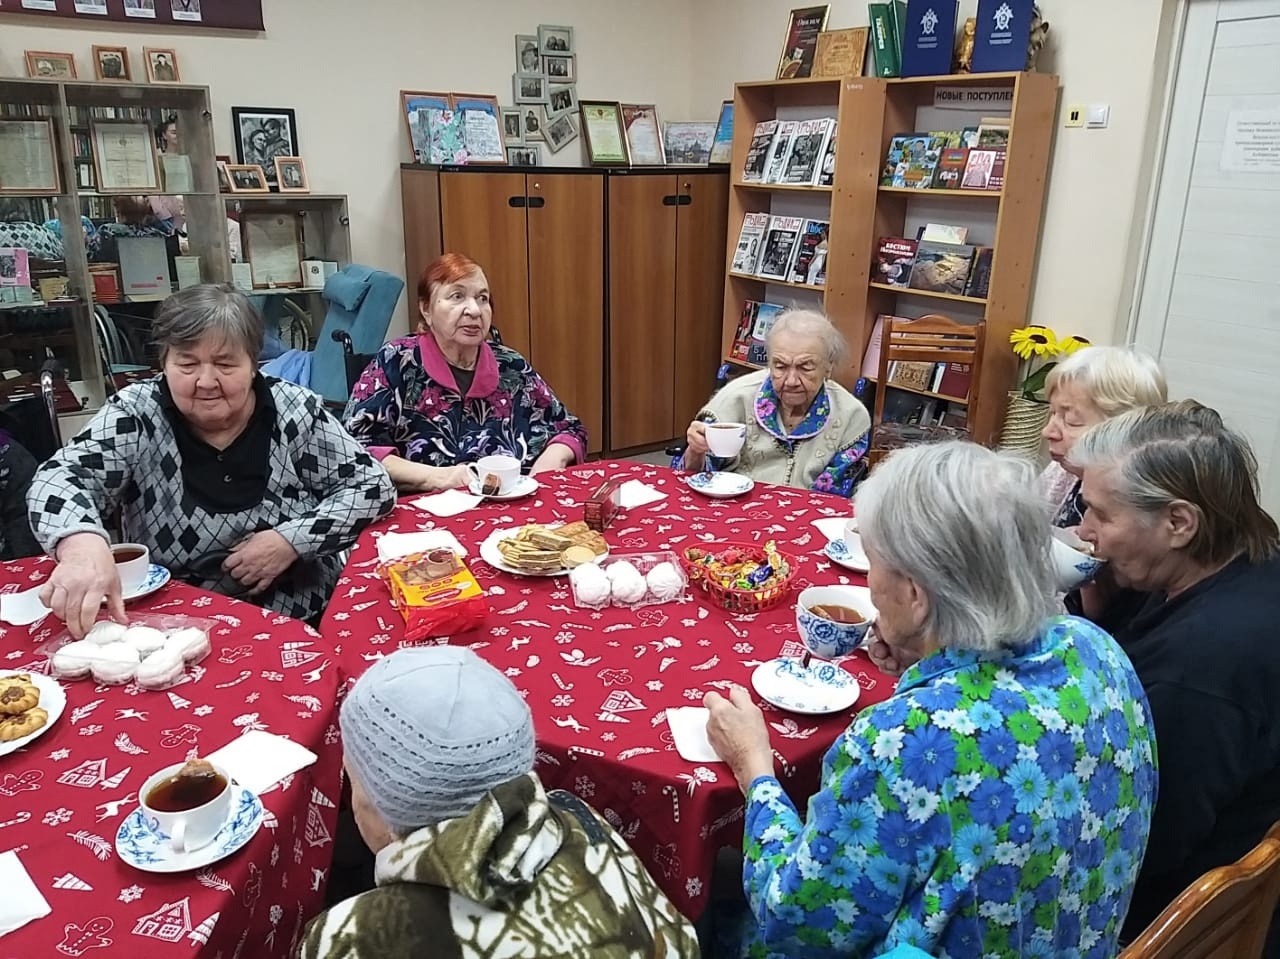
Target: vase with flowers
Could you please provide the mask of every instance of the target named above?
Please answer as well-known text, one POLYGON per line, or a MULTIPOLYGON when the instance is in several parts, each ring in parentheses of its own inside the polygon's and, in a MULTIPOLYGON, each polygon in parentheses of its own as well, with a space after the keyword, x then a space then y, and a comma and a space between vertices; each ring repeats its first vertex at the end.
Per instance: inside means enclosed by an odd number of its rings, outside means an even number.
POLYGON ((1062 358, 1090 344, 1086 338, 1076 335, 1060 337, 1049 327, 1031 325, 1013 331, 1009 338, 1013 351, 1019 357, 1018 386, 1008 394, 1008 408, 999 446, 1003 450, 1018 453, 1034 459, 1040 455, 1041 433, 1049 417, 1048 401, 1043 395, 1046 377, 1062 358))

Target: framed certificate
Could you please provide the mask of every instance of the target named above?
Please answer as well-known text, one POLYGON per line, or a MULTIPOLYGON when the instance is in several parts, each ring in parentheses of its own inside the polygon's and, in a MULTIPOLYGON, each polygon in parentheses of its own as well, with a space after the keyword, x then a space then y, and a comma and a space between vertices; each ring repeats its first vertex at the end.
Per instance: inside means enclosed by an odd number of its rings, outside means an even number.
POLYGON ((303 283, 301 260, 303 254, 300 222, 294 213, 246 213, 241 218, 242 242, 245 256, 251 268, 254 289, 261 289, 302 287, 303 283))
POLYGON ((662 165, 665 161, 660 125, 655 104, 623 104, 621 108, 625 127, 629 153, 632 165, 662 165))
POLYGON ((593 164, 627 166, 629 162, 626 133, 623 123, 621 106, 618 102, 596 101, 580 101, 579 105, 583 130, 586 138, 590 160, 593 164))
POLYGON ((99 192, 140 194, 162 192, 153 131, 148 123, 128 120, 97 120, 92 122, 91 131, 94 162, 99 192))
POLYGON ((54 195, 62 192, 54 140, 53 120, 46 118, 32 120, 0 119, 0 194, 27 194, 54 195))

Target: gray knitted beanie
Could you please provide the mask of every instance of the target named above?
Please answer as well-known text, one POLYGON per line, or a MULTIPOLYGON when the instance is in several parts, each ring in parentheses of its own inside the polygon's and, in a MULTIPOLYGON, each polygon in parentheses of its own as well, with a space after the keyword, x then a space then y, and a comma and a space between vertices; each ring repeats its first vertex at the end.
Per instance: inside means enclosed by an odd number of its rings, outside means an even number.
POLYGON ((394 834, 405 836, 421 827, 468 814, 489 789, 532 770, 535 749, 531 712, 521 695, 504 675, 465 647, 438 646, 397 650, 374 664, 355 684, 340 710, 340 722, 346 760, 368 797, 394 834))

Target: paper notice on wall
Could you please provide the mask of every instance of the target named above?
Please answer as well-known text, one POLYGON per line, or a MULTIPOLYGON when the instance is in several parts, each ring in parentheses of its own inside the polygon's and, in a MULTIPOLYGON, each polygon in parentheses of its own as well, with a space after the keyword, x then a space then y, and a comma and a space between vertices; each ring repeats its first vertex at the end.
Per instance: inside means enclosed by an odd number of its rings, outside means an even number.
POLYGON ((1252 173, 1280 173, 1280 109, 1230 111, 1220 161, 1220 168, 1225 171, 1252 173))
POLYGON ((1013 99, 1013 86, 998 87, 946 86, 935 86, 935 108, 952 109, 983 110, 1001 112, 1011 112, 1013 99))
POLYGON ((56 0, 22 0, 23 9, 52 11, 56 9, 56 0))
POLYGON ((104 16, 108 13, 107 8, 106 0, 77 0, 74 4, 75 12, 79 14, 100 15, 104 16))

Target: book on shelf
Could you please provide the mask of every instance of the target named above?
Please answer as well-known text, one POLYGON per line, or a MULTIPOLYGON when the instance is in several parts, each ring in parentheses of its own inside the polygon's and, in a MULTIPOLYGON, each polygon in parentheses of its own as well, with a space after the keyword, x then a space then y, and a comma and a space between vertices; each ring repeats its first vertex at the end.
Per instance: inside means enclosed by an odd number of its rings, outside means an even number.
POLYGON ((826 145, 834 121, 828 117, 801 121, 792 137, 783 166, 781 183, 795 185, 813 185, 817 182, 826 145))
POLYGON ((929 391, 931 387, 937 364, 929 362, 895 361, 890 364, 888 370, 888 385, 893 386, 905 387, 911 389, 929 391))
POLYGON ((885 237, 878 241, 876 259, 872 272, 873 281, 899 287, 907 287, 916 255, 918 243, 913 239, 894 237, 885 237))
POLYGON ((900 72, 903 77, 936 76, 950 74, 959 0, 908 0, 904 20, 897 25, 906 32, 902 35, 900 72))
POLYGON ((902 76, 901 68, 904 45, 904 39, 906 35, 907 0, 888 0, 888 4, 891 23, 893 44, 898 66, 898 72, 894 76, 902 76))
POLYGON ((931 242, 919 242, 908 285, 911 289, 960 296, 964 294, 975 250, 974 246, 931 242))
MULTIPOLYGON (((974 148, 969 151, 964 174, 961 184, 961 189, 972 190, 987 190, 992 189, 990 184, 997 157, 1002 155, 1004 151, 1000 149, 974 148)), ((1003 183, 1003 159, 1001 159, 1000 168, 1000 182, 1003 183)))
POLYGON ((778 124, 777 120, 767 120, 756 124, 748 150, 742 175, 742 183, 759 183, 764 181, 771 147, 773 143, 778 124))
POLYGON ((93 289, 92 294, 95 301, 102 304, 117 303, 121 302, 120 281, 118 270, 118 264, 104 262, 89 265, 89 271, 93 289))
POLYGON ((799 121, 778 121, 774 138, 770 146, 763 183, 780 183, 781 177, 791 141, 799 125, 799 121))
POLYGON ((971 379, 971 364, 953 363, 938 364, 943 368, 934 392, 949 396, 963 399, 967 398, 971 379))
POLYGON ((823 186, 833 186, 834 181, 838 132, 838 126, 833 124, 824 154, 824 158, 819 172, 818 185, 823 186))
POLYGON ((900 59, 896 43, 894 17, 890 3, 869 3, 868 8, 868 18, 874 75, 881 78, 898 76, 900 69, 900 59))
POLYGON ((996 148, 1007 149, 1011 125, 1009 117, 983 117, 979 122, 976 133, 976 146, 980 148, 996 148))
POLYGON ((965 148, 972 148, 978 146, 977 138, 978 136, 978 128, 974 126, 962 128, 959 146, 965 148))
POLYGON ((732 272, 750 274, 755 273, 764 236, 771 216, 767 213, 746 213, 741 228, 738 242, 730 268, 732 272))
POLYGON ((756 301, 746 300, 744 304, 735 333, 729 357, 734 360, 747 361, 751 342, 751 334, 754 327, 756 301))
POLYGON ((827 252, 827 244, 830 226, 829 220, 805 220, 798 242, 792 265, 790 278, 791 282, 812 285, 821 285, 825 280, 827 252))
POLYGON ((745 302, 734 345, 732 358, 744 362, 764 367, 767 362, 767 352, 765 339, 777 318, 787 308, 778 304, 749 300, 745 302))
POLYGON ((987 188, 994 191, 1003 189, 1004 181, 1004 171, 1007 153, 1006 149, 998 147, 995 151, 996 154, 992 162, 991 172, 987 188))
POLYGON ((937 189, 955 190, 960 188, 969 153, 969 147, 950 147, 942 150, 934 172, 933 187, 937 189))
POLYGON ((884 314, 879 314, 876 318, 861 365, 860 372, 861 377, 874 380, 878 375, 881 350, 884 327, 888 320, 898 318, 884 314))
POLYGON ((968 228, 963 226, 932 223, 928 223, 920 229, 918 240, 957 244, 963 244, 967 241, 968 228))
POLYGON ((994 248, 986 246, 981 246, 976 249, 965 292, 966 296, 983 299, 988 296, 994 248))
POLYGON ((1023 71, 1027 68, 1027 54, 1035 0, 979 0, 976 12, 976 30, 972 55, 972 72, 979 73, 1023 71))
POLYGON ((797 217, 772 216, 765 237, 763 249, 756 272, 758 276, 784 281, 788 280, 790 268, 799 236, 804 224, 803 218, 797 217))
POLYGON ((22 247, 1 247, 0 252, 0 286, 22 287, 31 288, 30 260, 29 250, 22 247))
POLYGON ((932 186, 933 173, 946 142, 945 138, 929 133, 911 133, 894 136, 891 141, 880 184, 886 186, 926 189, 932 186))

